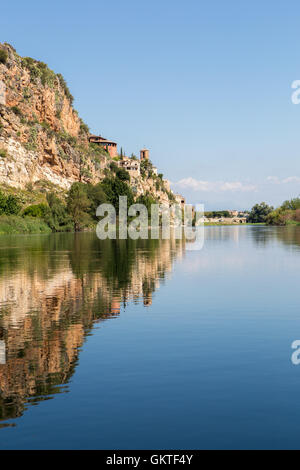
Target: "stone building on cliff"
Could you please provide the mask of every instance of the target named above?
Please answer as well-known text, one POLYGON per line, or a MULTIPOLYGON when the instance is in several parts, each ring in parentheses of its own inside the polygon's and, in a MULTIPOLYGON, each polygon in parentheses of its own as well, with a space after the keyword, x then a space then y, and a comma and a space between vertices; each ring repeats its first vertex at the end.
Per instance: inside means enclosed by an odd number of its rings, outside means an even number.
POLYGON ((130 175, 136 177, 140 176, 140 162, 137 160, 125 156, 120 160, 118 162, 118 166, 128 171, 130 175))
POLYGON ((106 150, 107 150, 111 157, 112 158, 116 157, 117 155, 117 143, 99 136, 94 135, 90 135, 89 138, 89 142, 92 143, 99 145, 100 145, 106 150))

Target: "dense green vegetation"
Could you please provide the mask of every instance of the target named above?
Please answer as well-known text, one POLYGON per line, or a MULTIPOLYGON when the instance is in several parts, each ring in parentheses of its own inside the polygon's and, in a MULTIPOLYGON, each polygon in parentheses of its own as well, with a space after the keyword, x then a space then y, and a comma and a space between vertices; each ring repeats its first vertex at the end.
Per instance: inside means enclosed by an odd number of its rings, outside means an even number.
POLYGON ((300 197, 297 197, 290 200, 286 201, 278 208, 274 210, 269 213, 266 222, 270 225, 300 225, 300 197))
MULTIPOLYGON (((6 195, 0 191, 0 233, 28 233, 54 231, 52 232, 80 231, 86 228, 95 226, 98 221, 96 214, 96 210, 99 205, 103 203, 110 203, 115 207, 117 214, 119 209, 119 196, 127 196, 128 205, 133 204, 135 199, 131 187, 126 183, 128 171, 117 168, 116 173, 112 172, 100 183, 95 185, 78 182, 74 183, 68 192, 65 196, 58 195, 53 191, 48 191, 44 197, 42 202, 26 205, 22 204, 21 198, 12 194, 6 195)), ((146 195, 143 200, 148 204, 156 201, 146 195)))
POLYGON ((51 231, 50 227, 42 220, 39 218, 37 218, 16 216, 10 215, 10 216, 4 215, 0 216, 0 235, 7 234, 7 235, 14 234, 21 234, 44 233, 50 233, 51 231))
POLYGON ((4 214, 7 215, 16 215, 20 211, 21 207, 16 197, 12 195, 7 195, 3 194, 0 190, 0 216, 4 214))
POLYGON ((254 205, 249 215, 248 220, 249 223, 265 223, 267 220, 268 215, 273 211, 273 207, 269 206, 264 202, 254 205))
POLYGON ((248 218, 248 222, 253 223, 265 223, 269 225, 300 225, 300 197, 285 201, 281 206, 275 209, 264 202, 255 205, 252 209, 248 218))

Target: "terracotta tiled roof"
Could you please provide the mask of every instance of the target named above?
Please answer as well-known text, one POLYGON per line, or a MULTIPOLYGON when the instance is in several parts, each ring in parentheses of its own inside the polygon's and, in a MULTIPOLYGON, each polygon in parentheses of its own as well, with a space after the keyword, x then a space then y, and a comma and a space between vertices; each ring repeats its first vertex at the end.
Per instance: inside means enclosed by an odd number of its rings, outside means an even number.
POLYGON ((89 138, 89 140, 96 139, 100 142, 107 143, 117 144, 116 142, 103 138, 102 136, 90 135, 89 138))

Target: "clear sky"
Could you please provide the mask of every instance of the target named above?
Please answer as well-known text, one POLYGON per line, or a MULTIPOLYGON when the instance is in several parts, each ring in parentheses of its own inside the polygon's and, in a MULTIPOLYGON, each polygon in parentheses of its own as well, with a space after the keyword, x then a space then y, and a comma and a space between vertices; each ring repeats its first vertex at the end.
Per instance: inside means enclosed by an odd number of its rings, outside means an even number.
POLYGON ((300 194, 300 105, 291 104, 292 82, 300 78, 300 30, 299 26, 300 2, 296 0, 205 0, 158 0, 144 1, 139 0, 34 1, 14 1, 1 3, 0 42, 10 42, 22 56, 30 56, 45 62, 55 71, 63 74, 75 98, 75 107, 94 132, 117 141, 127 154, 136 153, 144 146, 150 149, 151 160, 172 182, 175 190, 186 195, 189 202, 204 202, 207 209, 237 208, 243 209, 263 200, 274 205, 300 194))

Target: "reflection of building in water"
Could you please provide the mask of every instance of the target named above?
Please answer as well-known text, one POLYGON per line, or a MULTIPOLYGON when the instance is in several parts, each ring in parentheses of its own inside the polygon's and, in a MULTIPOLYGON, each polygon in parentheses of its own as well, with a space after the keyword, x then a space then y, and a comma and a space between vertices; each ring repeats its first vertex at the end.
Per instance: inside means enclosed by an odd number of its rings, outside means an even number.
POLYGON ((143 302, 145 306, 153 305, 152 304, 152 292, 151 292, 147 294, 144 294, 143 302))
POLYGON ((117 298, 113 298, 111 304, 111 313, 114 314, 119 314, 120 312, 120 300, 117 298))
MULTIPOLYGON (((88 264, 82 268, 81 263, 87 262, 75 253, 74 260, 67 256, 55 256, 56 264, 49 269, 47 260, 34 263, 31 252, 30 266, 23 265, 16 270, 15 265, 9 265, 4 277, 0 281, 0 420, 20 416, 29 397, 39 396, 38 401, 59 391, 61 384, 67 383, 76 365, 78 350, 95 322, 107 319, 120 314, 120 305, 132 301, 142 301, 145 306, 151 306, 153 292, 159 288, 160 282, 172 268, 173 261, 184 254, 184 242, 172 240, 141 241, 141 248, 137 249, 134 244, 131 251, 126 247, 125 254, 126 266, 120 258, 120 247, 115 240, 106 248, 116 248, 116 259, 108 258, 105 266, 102 251, 98 252, 98 269, 94 270, 96 251, 91 245, 91 263, 93 270, 88 264), (111 272, 112 265, 117 270, 111 272)), ((78 254, 84 247, 78 246, 78 254)))

